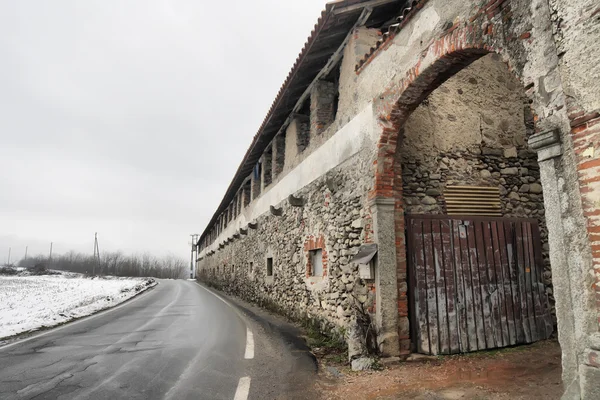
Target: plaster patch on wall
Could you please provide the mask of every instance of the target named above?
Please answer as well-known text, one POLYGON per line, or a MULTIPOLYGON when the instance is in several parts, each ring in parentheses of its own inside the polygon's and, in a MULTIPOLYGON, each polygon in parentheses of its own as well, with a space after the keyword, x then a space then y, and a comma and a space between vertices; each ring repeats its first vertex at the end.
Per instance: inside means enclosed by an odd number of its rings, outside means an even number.
POLYGON ((595 154, 595 148, 592 146, 594 145, 590 145, 582 154, 583 157, 586 157, 593 158, 595 154))
POLYGON ((429 7, 424 9, 416 15, 416 21, 411 35, 408 40, 408 46, 410 46, 415 42, 421 38, 423 33, 433 31, 436 27, 440 20, 440 16, 433 7, 429 7))

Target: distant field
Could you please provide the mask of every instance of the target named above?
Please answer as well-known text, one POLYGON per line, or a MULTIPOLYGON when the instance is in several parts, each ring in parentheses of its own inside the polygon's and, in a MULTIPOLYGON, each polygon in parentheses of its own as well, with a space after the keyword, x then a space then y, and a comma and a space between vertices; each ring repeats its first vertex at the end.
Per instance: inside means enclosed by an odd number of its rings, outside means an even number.
POLYGON ((41 328, 54 326, 111 307, 124 301, 147 289, 155 284, 153 279, 136 278, 132 279, 114 278, 87 278, 73 274, 48 276, 0 276, 0 339, 41 328))

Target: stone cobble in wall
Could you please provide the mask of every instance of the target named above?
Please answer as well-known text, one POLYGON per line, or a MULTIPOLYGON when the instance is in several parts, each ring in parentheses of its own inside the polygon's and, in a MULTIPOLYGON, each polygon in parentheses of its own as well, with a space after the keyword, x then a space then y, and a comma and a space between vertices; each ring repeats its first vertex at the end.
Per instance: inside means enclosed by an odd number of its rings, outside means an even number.
POLYGON ((536 153, 524 148, 511 147, 507 149, 486 147, 482 148, 475 147, 461 151, 443 152, 423 160, 427 155, 404 152, 402 164, 403 196, 406 212, 410 214, 446 214, 444 203, 444 187, 451 185, 499 187, 502 209, 502 216, 512 218, 535 218, 539 223, 544 264, 543 279, 551 304, 554 304, 552 284, 552 275, 549 258, 548 234, 545 221, 543 195, 536 153))
MULTIPOLYGON (((360 156, 354 158, 296 193, 294 197, 303 201, 303 206, 293 206, 287 200, 276 206, 281 209, 281 215, 277 216, 270 213, 260 216, 256 221, 256 229, 249 228, 246 235, 242 235, 212 255, 205 258, 198 263, 198 278, 223 290, 297 320, 310 319, 319 321, 324 332, 342 334, 355 324, 357 309, 373 309, 374 297, 373 282, 359 278, 358 266, 350 261, 365 241, 365 221, 369 222, 368 209, 366 205, 368 188, 361 170, 360 156), (322 276, 311 276, 309 250, 322 248, 324 272, 322 276), (267 258, 273 258, 273 276, 267 276, 267 258)), ((349 343, 352 348, 360 348, 361 344, 349 343)))

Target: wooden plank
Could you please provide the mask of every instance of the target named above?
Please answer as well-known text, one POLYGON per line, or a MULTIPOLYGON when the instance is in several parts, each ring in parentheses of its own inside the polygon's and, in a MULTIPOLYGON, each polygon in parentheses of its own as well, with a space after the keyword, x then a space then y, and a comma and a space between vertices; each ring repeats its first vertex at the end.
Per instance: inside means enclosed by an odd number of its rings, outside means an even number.
POLYGON ((460 186, 456 185, 458 186, 447 186, 444 192, 449 191, 461 191, 477 193, 478 192, 486 192, 499 193, 499 191, 498 187, 486 186, 460 186))
POLYGON ((413 293, 415 293, 415 302, 416 316, 418 327, 418 333, 417 346, 418 352, 425 354, 431 354, 429 327, 428 322, 427 292, 426 269, 426 265, 424 249, 423 221, 416 219, 412 219, 412 231, 414 247, 414 273, 416 284, 413 293))
POLYGON ((502 204, 498 202, 486 201, 482 200, 470 202, 471 201, 464 201, 459 199, 457 200, 453 200, 445 199, 444 201, 446 206, 449 208, 460 209, 471 209, 483 211, 485 209, 497 210, 502 208, 502 204))
POLYGON ((549 338, 552 334, 554 330, 554 326, 550 310, 549 302, 544 283, 543 278, 544 263, 541 248, 541 237, 538 224, 536 223, 531 225, 532 234, 534 246, 534 254, 536 267, 538 272, 537 277, 537 284, 540 296, 541 307, 543 311, 544 338, 549 338))
POLYGON ((407 263, 408 285, 407 292, 409 304, 409 315, 410 323, 409 325, 411 341, 411 352, 418 351, 419 332, 420 328, 418 324, 419 319, 417 309, 416 299, 417 291, 416 273, 415 268, 417 248, 415 244, 415 236, 413 231, 414 219, 408 216, 407 216, 405 224, 406 224, 407 236, 407 263))
POLYGON ((539 307, 536 311, 536 297, 534 292, 535 270, 535 263, 532 246, 532 240, 529 227, 530 223, 524 221, 521 226, 523 241, 523 248, 525 287, 527 295, 528 317, 531 334, 532 343, 541 339, 539 333, 540 328, 538 324, 537 315, 540 312, 539 307))
POLYGON ((507 314, 507 302, 505 290, 505 283, 502 264, 502 249, 500 244, 500 240, 498 232, 498 223, 495 221, 490 222, 491 243, 491 247, 493 254, 494 275, 495 277, 498 306, 500 328, 502 340, 502 346, 506 346, 510 345, 510 341, 509 328, 507 314))
POLYGON ((517 340, 517 344, 527 343, 524 325, 524 319, 519 280, 519 271, 518 252, 516 234, 516 222, 511 224, 505 223, 505 232, 507 235, 507 246, 509 246, 509 259, 512 293, 513 309, 515 313, 515 324, 517 340))
POLYGON ((463 285, 465 296, 466 322, 467 326, 469 343, 468 347, 468 351, 475 351, 479 350, 478 339, 477 315, 475 306, 470 255, 470 250, 468 238, 468 225, 469 221, 461 221, 458 225, 460 240, 461 262, 463 281, 463 285))
POLYGON ((519 339, 518 331, 517 314, 514 301, 514 292, 515 288, 512 271, 513 258, 512 243, 511 224, 507 222, 498 222, 498 228, 499 238, 501 242, 501 255, 507 306, 507 317, 509 328, 510 345, 516 345, 519 339))
MULTIPOLYGON (((487 217, 496 217, 502 215, 499 213, 486 212, 480 213, 475 213, 474 210, 470 210, 470 215, 484 216, 487 217)), ((462 216, 464 215, 464 211, 458 212, 452 212, 451 210, 447 210, 447 213, 452 216, 462 216)))
POLYGON ((483 302, 481 291, 481 285, 479 273, 479 267, 477 255, 477 249, 476 236, 473 222, 469 221, 467 228, 467 237, 469 252, 469 261, 471 284, 471 288, 473 295, 473 300, 474 314, 477 336, 478 349, 481 350, 487 349, 485 322, 483 302))
POLYGON ((446 306, 447 318, 448 340, 449 354, 461 353, 460 338, 460 331, 457 307, 457 292, 458 288, 455 277, 454 253, 453 244, 452 221, 445 219, 440 221, 440 226, 443 268, 446 291, 446 306))
POLYGON ((451 209, 450 208, 458 210, 460 209, 489 210, 495 210, 503 208, 500 203, 486 203, 481 201, 472 203, 460 201, 456 202, 451 201, 447 200, 446 201, 447 208, 451 209))
MULTIPOLYGON (((545 314, 542 304, 543 302, 542 298, 546 296, 542 281, 541 282, 540 266, 535 254, 535 239, 533 233, 533 223, 525 223, 529 260, 531 268, 531 287, 534 310, 536 332, 538 340, 546 339, 546 328, 544 320, 545 314)), ((536 245, 541 245, 540 243, 536 245)))
POLYGON ((451 237, 455 270, 456 296, 457 323, 459 327, 459 340, 460 352, 466 352, 471 350, 470 342, 468 318, 469 314, 467 307, 466 289, 464 269, 462 259, 463 255, 462 248, 462 241, 460 235, 460 220, 451 220, 451 229, 452 235, 451 237))
POLYGON ((522 223, 516 222, 514 225, 517 266, 516 270, 517 272, 519 296, 519 303, 521 310, 521 320, 525 337, 525 343, 532 343, 531 330, 529 316, 530 316, 527 298, 525 271, 526 268, 524 259, 524 255, 522 229, 522 223))
POLYGON ((484 306, 490 329, 488 336, 488 348, 491 344, 495 348, 502 347, 501 328, 499 324, 498 301, 497 303, 498 294, 496 282, 494 276, 494 272, 493 253, 491 243, 490 223, 486 221, 481 221, 481 251, 479 251, 479 262, 483 267, 480 271, 482 278, 485 282, 483 293, 485 297, 484 300, 484 306))
POLYGON ((435 272, 437 309, 438 323, 438 350, 439 354, 450 354, 449 328, 449 324, 447 308, 448 304, 448 297, 453 295, 447 291, 444 253, 442 238, 441 224, 446 221, 441 220, 432 220, 432 244, 435 272))
POLYGON ((490 198, 484 198, 462 197, 454 197, 450 198, 445 198, 445 202, 448 204, 454 204, 458 205, 465 204, 478 205, 482 203, 488 205, 499 205, 501 204, 498 199, 490 198))
POLYGON ((552 332, 552 321, 542 276, 543 264, 537 222, 532 219, 520 219, 469 217, 430 216, 407 217, 409 263, 412 320, 418 351, 427 354, 451 354, 532 342, 549 336, 552 332))
POLYGON ((433 244, 432 225, 434 220, 423 221, 423 238, 424 250, 425 268, 426 290, 427 317, 429 332, 429 338, 430 354, 436 355, 439 354, 439 333, 438 328, 439 324, 438 307, 438 300, 436 272, 436 267, 433 252, 433 244))

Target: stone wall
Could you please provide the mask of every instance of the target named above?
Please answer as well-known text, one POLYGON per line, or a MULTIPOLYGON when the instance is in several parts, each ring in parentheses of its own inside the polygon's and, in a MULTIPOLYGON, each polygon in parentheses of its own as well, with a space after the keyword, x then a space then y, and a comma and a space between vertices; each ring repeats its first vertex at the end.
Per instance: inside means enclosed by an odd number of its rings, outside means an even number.
POLYGON ((356 308, 372 308, 373 302, 372 281, 359 279, 357 267, 349 261, 365 241, 371 228, 363 222, 368 220, 368 211, 365 207, 368 183, 364 175, 364 154, 360 153, 316 181, 294 194, 296 207, 286 200, 277 206, 276 216, 271 213, 261 216, 246 231, 213 255, 202 260, 198 275, 201 280, 295 319, 311 318, 320 321, 324 330, 343 334, 356 314, 356 308), (309 251, 318 248, 323 250, 323 276, 310 276, 309 251), (270 256, 273 260, 273 276, 267 276, 266 260, 270 256))
POLYGON ((533 132, 531 112, 517 80, 502 61, 496 55, 488 55, 478 60, 449 79, 432 93, 413 113, 405 124, 403 141, 399 153, 402 172, 404 211, 409 214, 445 214, 443 190, 448 185, 499 187, 502 208, 501 213, 503 217, 537 219, 540 227, 545 268, 543 276, 551 304, 555 304, 552 294, 552 275, 549 257, 548 234, 545 221, 544 202, 536 153, 528 149, 526 141, 533 132))
POLYGON ((446 183, 495 184, 501 188, 504 216, 533 216, 547 219, 559 338, 563 352, 563 376, 567 398, 594 398, 594 390, 600 391, 599 364, 598 306, 594 297, 600 276, 597 270, 600 241, 598 230, 598 184, 599 158, 598 67, 595 63, 598 10, 593 0, 524 0, 463 1, 422 0, 392 34, 384 36, 376 29, 356 29, 340 65, 339 106, 334 122, 321 133, 311 135, 305 149, 298 149, 297 132, 305 131, 308 124, 293 123, 287 128, 285 162, 281 174, 215 241, 227 241, 217 252, 212 241, 199 266, 201 278, 291 316, 316 317, 330 330, 352 326, 352 303, 376 309, 377 321, 388 341, 400 341, 400 349, 391 349, 396 355, 409 347, 404 212, 440 212, 440 193, 446 183), (365 141, 362 152, 355 154, 348 140, 338 152, 336 138, 359 113, 369 113, 365 120, 375 141, 365 141), (376 281, 362 281, 349 261, 361 243, 378 243, 376 281), (452 87, 452 80, 435 93, 437 86, 488 52, 509 66, 511 79, 487 65, 481 78, 457 75, 458 86, 452 87), (310 277, 307 252, 321 245, 327 270, 323 277, 310 277), (244 219, 254 209, 256 227, 236 238, 231 227, 254 221, 244 219), (294 196, 307 200, 303 207, 295 207, 278 195, 293 188, 294 196), (343 162, 332 169, 321 167, 331 158, 319 151, 326 148, 343 162), (274 257, 274 276, 266 277, 266 257, 274 257), (308 183, 302 178, 317 170, 326 172, 308 183), (278 198, 269 214, 267 199, 278 198), (509 90, 499 97, 495 91, 501 85, 509 90), (527 144, 528 139, 538 158, 538 166, 527 144), (445 95, 449 100, 436 104, 437 96, 445 95), (467 91, 474 94, 466 103, 467 91))

